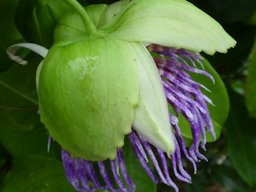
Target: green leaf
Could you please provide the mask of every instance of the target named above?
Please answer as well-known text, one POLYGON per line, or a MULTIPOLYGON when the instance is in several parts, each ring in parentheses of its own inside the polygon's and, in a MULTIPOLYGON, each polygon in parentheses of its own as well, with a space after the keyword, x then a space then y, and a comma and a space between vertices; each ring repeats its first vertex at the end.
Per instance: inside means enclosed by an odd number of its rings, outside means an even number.
POLYGON ((116 38, 128 41, 135 41, 158 44, 170 47, 180 48, 184 48, 195 52, 199 52, 203 51, 208 54, 214 54, 216 51, 226 53, 228 48, 235 46, 236 41, 226 33, 222 27, 212 18, 189 2, 181 0, 134 0, 124 10, 120 12, 112 22, 103 27, 101 31, 107 33, 116 38))
POLYGON ((251 192, 252 190, 243 180, 238 174, 229 161, 224 163, 221 165, 215 165, 211 166, 212 173, 212 177, 218 182, 221 187, 222 185, 223 190, 230 192, 251 192))
POLYGON ((48 134, 46 130, 40 122, 38 111, 35 81, 35 75, 37 64, 38 59, 34 57, 35 58, 29 58, 29 64, 25 66, 17 65, 14 66, 4 73, 0 73, 0 90, 1 94, 0 99, 0 141, 13 157, 20 158, 30 154, 43 154, 47 155, 47 142, 48 134))
POLYGON ((135 182, 136 186, 136 191, 141 192, 155 192, 157 191, 157 187, 151 179, 146 173, 144 169, 143 169, 132 148, 129 142, 127 140, 126 144, 123 149, 124 149, 124 156, 126 164, 127 171, 132 180, 135 182))
MULTIPOLYGON (((219 137, 221 133, 222 127, 227 118, 229 111, 229 97, 225 86, 221 78, 207 60, 203 60, 204 67, 207 72, 212 75, 215 80, 215 84, 208 78, 199 74, 190 74, 195 81, 200 83, 206 86, 211 92, 208 92, 202 89, 201 89, 204 94, 211 99, 214 105, 214 106, 208 104, 208 107, 213 124, 216 135, 216 139, 217 138, 219 137)), ((179 117, 179 124, 183 136, 190 139, 192 138, 190 127, 186 119, 181 115, 179 117)), ((212 137, 208 132, 207 134, 207 141, 209 142, 214 141, 212 137)))
POLYGON ((74 191, 70 185, 67 181, 65 177, 63 168, 60 162, 56 160, 45 157, 39 156, 32 156, 19 160, 14 160, 12 169, 11 170, 4 179, 3 185, 1 191, 4 192, 55 192, 59 191, 64 192, 72 192, 74 191))
POLYGON ((16 10, 16 16, 15 14, 16 24, 18 29, 23 36, 27 41, 39 44, 46 47, 51 47, 53 40, 53 35, 55 27, 61 17, 73 11, 73 10, 68 2, 61 0, 20 0, 16 10))
MULTIPOLYGON (((233 167, 231 163, 229 158, 226 158, 226 160, 222 159, 224 161, 220 163, 216 162, 215 162, 210 159, 209 158, 209 162, 201 162, 199 166, 198 173, 193 178, 192 184, 187 184, 183 185, 184 189, 183 188, 179 189, 183 192, 194 192, 192 191, 201 192, 251 192, 254 190, 246 184, 233 167)), ((218 156, 218 154, 214 153, 213 154, 217 160, 218 161, 220 161, 221 157, 226 157, 224 153, 222 156, 218 156)))
POLYGON ((256 25, 256 13, 255 10, 253 14, 248 21, 248 23, 252 25, 256 25))
POLYGON ((0 73, 0 90, 1 94, 0 99, 0 122, 1 122, 0 126, 4 128, 8 128, 20 130, 32 130, 35 125, 38 125, 39 121, 39 116, 37 112, 37 101, 35 79, 35 74, 37 66, 37 59, 33 58, 35 62, 31 62, 30 64, 25 66, 17 65, 14 66, 4 73, 0 73))
MULTIPOLYGON (((2 170, 2 166, 5 164, 6 160, 7 159, 9 154, 8 153, 2 145, 0 143, 0 152, 1 150, 0 157, 0 171, 1 169, 0 174, 0 181, 2 176, 3 171, 2 170)), ((1 181, 0 183, 1 185, 1 181)))
POLYGON ((247 79, 246 92, 246 101, 247 107, 249 111, 251 116, 256 117, 256 96, 255 92, 256 88, 256 52, 256 39, 255 42, 254 46, 250 55, 250 57, 248 62, 249 66, 247 79))
POLYGON ((10 61, 5 51, 10 45, 10 44, 15 43, 22 38, 15 26, 14 19, 14 14, 16 5, 18 1, 19 0, 11 0, 13 1, 5 0, 1 0, 0 3, 0 21, 1 25, 0 30, 0 59, 0 71, 2 71, 6 70, 14 64, 14 62, 10 61))
POLYGON ((231 107, 230 116, 229 116, 226 127, 226 131, 228 144, 228 152, 234 166, 243 179, 251 186, 256 186, 256 155, 255 151, 256 145, 256 130, 255 128, 256 120, 248 117, 248 111, 247 111, 242 97, 232 92, 231 107))
POLYGON ((204 10, 205 10, 211 15, 215 18, 222 23, 238 23, 244 21, 245 21, 249 18, 255 13, 256 7, 256 1, 254 0, 242 0, 244 1, 238 0, 210 0, 208 1, 204 1, 200 2, 204 10))
POLYGON ((221 76, 228 78, 233 78, 233 76, 237 74, 237 72, 243 68, 244 62, 240 62, 242 61, 246 61, 248 58, 248 53, 251 52, 251 49, 254 43, 255 37, 255 27, 247 25, 236 25, 232 26, 226 27, 228 31, 232 32, 232 36, 236 39, 238 43, 235 48, 231 49, 227 54, 222 54, 218 53, 212 56, 206 56, 206 57, 210 63, 214 65, 214 68, 221 72, 221 76))
POLYGON ((45 128, 41 127, 36 127, 32 129, 34 130, 28 131, 15 130, 8 128, 1 128, 0 126, 0 140, 2 144, 11 155, 16 158, 21 158, 34 154, 39 154, 48 155, 47 151, 48 135, 48 134, 45 128))

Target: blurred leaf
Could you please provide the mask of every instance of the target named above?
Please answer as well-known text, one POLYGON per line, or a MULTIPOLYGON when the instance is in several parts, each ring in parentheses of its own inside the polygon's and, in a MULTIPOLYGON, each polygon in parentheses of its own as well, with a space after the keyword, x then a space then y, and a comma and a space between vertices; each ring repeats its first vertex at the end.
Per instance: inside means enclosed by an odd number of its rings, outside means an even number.
MULTIPOLYGON (((222 190, 224 192, 250 192, 253 190, 248 186, 247 186, 245 182, 244 182, 233 168, 231 164, 227 161, 224 164, 220 165, 215 165, 211 167, 212 171, 212 175, 216 182, 222 190)), ((215 192, 217 190, 211 190, 211 192, 215 192)))
POLYGON ((181 186, 180 189, 183 192, 194 192, 192 191, 201 192, 251 192, 253 191, 243 180, 238 174, 230 162, 230 158, 227 158, 225 154, 216 154, 215 149, 212 151, 207 150, 207 153, 209 160, 208 162, 201 162, 198 166, 198 173, 193 176, 192 184, 186 184, 181 186), (211 155, 215 155, 210 158, 211 155))
POLYGON ((256 10, 253 15, 249 18, 248 23, 254 25, 256 25, 256 10))
POLYGON ((5 162, 7 157, 8 157, 8 153, 7 152, 0 143, 0 177, 1 179, 1 174, 2 166, 3 166, 5 162))
POLYGON ((256 93, 255 95, 256 87, 256 41, 255 39, 255 43, 253 48, 248 62, 249 64, 248 75, 247 80, 246 95, 247 107, 249 111, 251 116, 256 117, 256 93))
POLYGON ((227 122, 227 130, 226 130, 228 145, 228 153, 231 159, 234 166, 243 179, 251 186, 256 186, 256 155, 255 151, 256 145, 256 130, 255 128, 256 120, 248 117, 248 112, 242 99, 244 99, 236 93, 232 93, 231 102, 231 108, 230 115, 227 122))
POLYGON ((46 130, 40 122, 40 118, 38 112, 36 89, 35 80, 35 73, 37 68, 38 58, 36 57, 28 58, 29 62, 30 61, 28 65, 24 66, 19 65, 15 65, 6 72, 4 73, 0 73, 0 93, 1 91, 0 100, 0 140, 5 147, 11 154, 13 157, 20 158, 32 154, 43 154, 47 155, 47 147, 48 135, 46 130))
POLYGON ((234 76, 239 76, 238 70, 243 66, 244 62, 244 61, 248 59, 248 53, 250 52, 254 42, 256 32, 256 28, 251 26, 239 24, 235 24, 231 26, 228 26, 228 31, 234 39, 238 42, 235 48, 230 49, 227 54, 216 53, 216 54, 212 56, 207 56, 206 54, 206 57, 215 69, 220 73, 223 78, 234 78, 234 76))
POLYGON ((206 192, 206 188, 211 184, 211 179, 209 175, 205 169, 206 169, 206 166, 204 167, 203 168, 201 164, 199 168, 197 174, 193 176, 192 184, 185 184, 181 190, 183 192, 191 192, 195 191, 196 192, 206 192))
POLYGON ((59 20, 62 16, 67 14, 73 10, 73 9, 67 1, 59 0, 20 0, 16 10, 15 18, 17 27, 25 39, 30 42, 36 43, 49 48, 53 42, 53 37, 54 29, 59 20))
POLYGON ((207 0, 205 1, 200 1, 203 2, 199 4, 203 10, 210 14, 213 17, 220 22, 228 23, 232 23, 242 21, 244 21, 254 14, 254 13, 256 9, 256 1, 254 0, 207 0))
POLYGON ((117 1, 119 0, 79 0, 80 3, 84 5, 97 4, 109 4, 117 1))
POLYGON ((2 192, 55 192, 59 191, 64 192, 72 192, 74 191, 67 181, 65 177, 63 168, 60 162, 56 160, 45 157, 39 156, 32 156, 22 159, 24 160, 16 160, 13 162, 13 166, 10 172, 6 176, 3 183, 2 192))
POLYGON ((42 154, 47 155, 47 147, 48 135, 46 129, 45 129, 41 127, 36 127, 31 131, 19 131, 8 128, 0 128, 0 139, 3 145, 6 149, 13 157, 18 158, 26 157, 26 156, 34 154, 42 154))
POLYGON ((21 39, 21 36, 15 26, 14 19, 14 14, 16 5, 18 1, 19 0, 1 0, 0 3, 0 24, 1 22, 0 32, 0 72, 5 70, 7 69, 14 64, 8 57, 5 51, 7 47, 21 39))
POLYGON ((5 159, 1 158, 0 159, 0 168, 4 165, 5 161, 5 159))
POLYGON ((2 186, 3 179, 6 173, 7 173, 10 166, 10 162, 11 156, 9 154, 1 144, 0 142, 0 186, 2 186))
POLYGON ((136 157, 135 153, 130 145, 128 141, 125 143, 127 143, 124 148, 124 156, 126 164, 127 171, 132 180, 135 182, 136 186, 136 191, 141 192, 155 192, 157 191, 157 187, 146 173, 142 167, 139 161, 136 157))
MULTIPOLYGON (((203 61, 205 70, 206 71, 213 76, 215 80, 215 84, 208 78, 204 76, 196 74, 190 74, 195 81, 200 83, 206 86, 211 92, 211 93, 208 92, 204 90, 202 90, 203 93, 210 98, 215 106, 208 105, 209 111, 213 122, 214 128, 216 135, 216 139, 220 136, 222 128, 222 126, 226 119, 228 115, 229 109, 229 98, 224 84, 221 78, 211 65, 206 60, 203 61)), ((189 124, 188 123, 185 118, 181 115, 179 117, 179 125, 181 129, 182 135, 187 138, 191 139, 192 137, 189 124)), ((209 142, 213 141, 213 138, 207 132, 207 139, 209 142)))
POLYGON ((1 91, 0 100, 0 127, 15 129, 20 130, 31 130, 35 126, 39 124, 39 116, 37 113, 37 101, 35 81, 35 73, 37 66, 37 59, 34 59, 35 62, 32 62, 25 66, 16 65, 11 68, 6 72, 0 74, 0 93, 1 91))

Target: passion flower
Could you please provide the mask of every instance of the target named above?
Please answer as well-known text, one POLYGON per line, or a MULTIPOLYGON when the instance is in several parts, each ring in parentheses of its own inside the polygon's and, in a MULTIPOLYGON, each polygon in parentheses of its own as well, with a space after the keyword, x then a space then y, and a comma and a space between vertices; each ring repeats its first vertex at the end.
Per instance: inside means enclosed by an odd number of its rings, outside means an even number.
POLYGON ((191 176, 184 170, 181 159, 181 153, 192 163, 196 173, 196 162, 206 158, 199 152, 199 146, 205 149, 206 139, 206 129, 215 137, 213 126, 206 103, 211 100, 202 93, 200 89, 208 89, 203 85, 194 81, 190 74, 195 73, 205 75, 214 81, 213 77, 202 69, 198 69, 198 65, 202 63, 203 58, 197 53, 202 51, 208 54, 213 54, 217 51, 225 53, 227 49, 234 46, 235 42, 216 21, 187 1, 181 0, 144 0, 122 1, 109 5, 94 5, 84 8, 75 1, 69 1, 76 12, 68 14, 60 21, 55 30, 55 42, 49 50, 34 44, 17 44, 10 47, 7 51, 11 58, 21 63, 26 62, 14 54, 18 46, 31 49, 44 57, 37 70, 37 83, 39 103, 39 110, 42 122, 49 131, 50 136, 60 144, 63 149, 62 157, 67 178, 77 191, 94 191, 98 189, 104 189, 112 191, 135 191, 135 186, 129 177, 126 169, 122 148, 127 134, 136 156, 147 173, 156 183, 161 182, 173 187, 178 192, 177 187, 170 177, 167 164, 167 157, 171 159, 172 166, 175 176, 182 181, 191 182, 191 176), (178 123, 178 114, 182 115, 190 125, 193 139, 191 146, 187 149, 178 123), (112 178, 105 167, 108 162, 112 173, 112 178), (155 174, 149 165, 149 161, 155 167, 155 174), (96 170, 101 175, 102 179, 98 180, 96 170), (119 167, 123 176, 118 172, 119 167), (114 178, 116 185, 112 184, 114 178))

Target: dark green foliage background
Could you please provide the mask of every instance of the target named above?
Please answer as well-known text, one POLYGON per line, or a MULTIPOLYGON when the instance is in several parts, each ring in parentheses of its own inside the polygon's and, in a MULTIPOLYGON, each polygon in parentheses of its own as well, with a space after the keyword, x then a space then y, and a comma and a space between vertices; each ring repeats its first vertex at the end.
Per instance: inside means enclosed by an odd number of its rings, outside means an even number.
MULTIPOLYGON (((48 133, 39 120, 35 84, 35 72, 40 58, 32 54, 27 55, 30 64, 26 66, 20 66, 9 60, 4 50, 11 44, 22 41, 21 32, 27 41, 39 43, 48 47, 52 44, 51 31, 61 15, 53 14, 48 18, 42 16, 37 19, 42 22, 48 21, 46 28, 34 30, 33 33, 28 33, 30 25, 36 25, 32 13, 27 10, 33 10, 33 4, 39 6, 37 11, 39 15, 45 11, 51 11, 51 7, 37 4, 38 0, 0 0, 0 7, 0 192, 72 192, 73 190, 66 180, 60 159, 60 148, 57 143, 52 144, 50 152, 47 154, 47 145, 48 133), (46 35, 38 34, 44 30, 46 35), (18 25, 16 29, 15 19, 18 25)), ((193 177, 193 184, 185 184, 177 181, 181 192, 252 192, 256 190, 256 70, 256 0, 190 0, 196 5, 220 22, 224 27, 238 42, 237 46, 226 54, 217 54, 210 57, 206 56, 215 69, 219 72, 229 91, 231 109, 228 119, 222 130, 220 138, 216 141, 208 144, 206 155, 209 161, 200 163, 198 173, 193 175, 191 166, 187 167, 193 177)), ((155 186, 143 172, 130 150, 126 147, 125 151, 127 167, 130 174, 135 181, 139 192, 167 192, 173 190, 163 185, 155 186)), ((95 3, 111 3, 115 0, 80 0, 84 5, 95 3)), ((55 0, 63 9, 67 8, 63 0, 55 0)))

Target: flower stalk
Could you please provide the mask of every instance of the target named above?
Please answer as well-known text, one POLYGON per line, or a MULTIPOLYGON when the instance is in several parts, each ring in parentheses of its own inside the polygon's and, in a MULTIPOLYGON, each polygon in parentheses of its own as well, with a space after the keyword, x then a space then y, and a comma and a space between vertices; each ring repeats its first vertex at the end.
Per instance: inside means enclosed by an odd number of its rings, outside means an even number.
POLYGON ((77 0, 67 0, 67 1, 74 9, 79 15, 81 18, 83 22, 84 26, 86 30, 89 34, 93 34, 97 32, 97 29, 95 25, 92 21, 91 19, 84 8, 79 4, 77 0))

